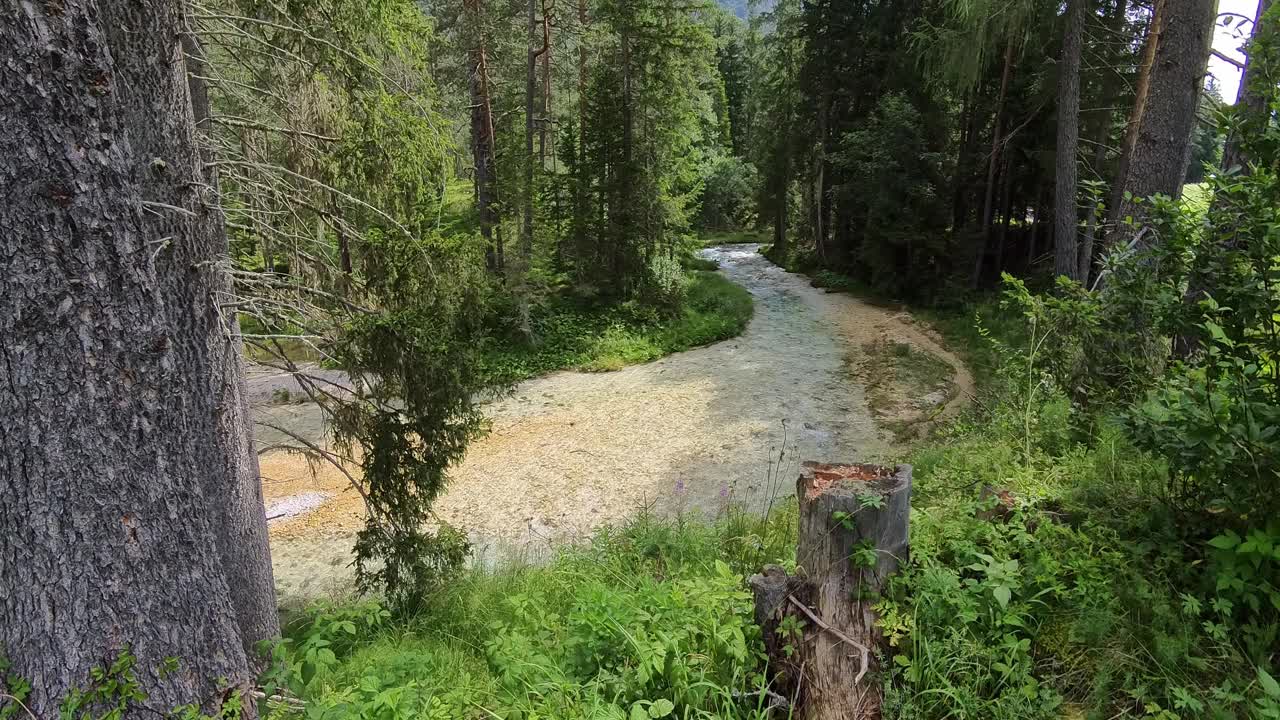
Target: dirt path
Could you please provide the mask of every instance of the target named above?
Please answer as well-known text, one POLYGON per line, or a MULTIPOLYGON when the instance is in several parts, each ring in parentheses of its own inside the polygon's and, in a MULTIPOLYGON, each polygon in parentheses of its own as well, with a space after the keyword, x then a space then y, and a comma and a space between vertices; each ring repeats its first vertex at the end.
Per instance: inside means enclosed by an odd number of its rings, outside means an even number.
MULTIPOLYGON (((787 273, 761 257, 755 244, 705 249, 704 256, 720 261, 722 272, 754 294, 755 317, 741 337, 608 374, 563 372, 522 383, 512 396, 488 406, 493 433, 473 445, 435 509, 442 519, 467 529, 483 554, 517 549, 535 554, 555 542, 583 536, 603 524, 620 521, 647 506, 660 513, 693 512, 716 514, 731 500, 760 508, 773 496, 793 493, 794 471, 769 472, 785 442, 788 467, 801 458, 834 461, 885 459, 892 453, 891 434, 882 431, 868 409, 863 388, 850 369, 850 358, 875 339, 889 337, 936 355, 955 367, 959 398, 968 398, 973 384, 962 364, 907 315, 811 287, 805 277, 787 273)), ((361 526, 361 503, 339 472, 321 466, 312 471, 294 457, 273 453, 262 458, 267 507, 296 512, 271 523, 276 572, 282 595, 322 593, 343 582, 352 533, 361 526), (305 493, 313 505, 297 500, 305 493)), ((305 406, 288 406, 291 413, 306 413, 305 406)))

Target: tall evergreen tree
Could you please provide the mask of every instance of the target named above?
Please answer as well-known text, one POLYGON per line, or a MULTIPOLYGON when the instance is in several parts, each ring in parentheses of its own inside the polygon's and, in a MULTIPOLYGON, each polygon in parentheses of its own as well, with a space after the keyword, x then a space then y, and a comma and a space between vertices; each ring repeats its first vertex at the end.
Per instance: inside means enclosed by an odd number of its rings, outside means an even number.
POLYGON ((39 717, 54 717, 68 692, 91 684, 90 670, 129 657, 147 708, 161 714, 184 704, 215 712, 227 687, 244 690, 254 675, 247 647, 277 634, 264 515, 241 389, 240 345, 224 307, 230 287, 224 262, 228 242, 200 152, 194 118, 208 113, 193 107, 181 39, 190 20, 180 2, 165 0, 120 3, 68 0, 53 5, 6 4, 0 35, 11 70, 0 75, 0 89, 9 100, 0 110, 0 184, 11 191, 0 212, 5 269, 0 275, 0 329, 6 339, 0 373, 0 414, 23 421, 0 428, 0 575, 6 579, 0 606, 0 647, 14 674, 32 683, 27 705, 39 717))

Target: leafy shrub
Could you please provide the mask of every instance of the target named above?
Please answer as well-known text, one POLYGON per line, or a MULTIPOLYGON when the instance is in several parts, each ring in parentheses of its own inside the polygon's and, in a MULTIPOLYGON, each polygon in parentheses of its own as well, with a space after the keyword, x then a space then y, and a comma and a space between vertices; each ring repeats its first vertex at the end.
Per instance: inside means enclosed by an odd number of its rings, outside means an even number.
POLYGON ((1088 360, 1074 340, 1106 326, 1092 320, 1099 298, 1067 286, 1054 295, 1034 295, 1016 282, 1006 292, 1003 309, 981 319, 982 334, 957 333, 971 342, 991 341, 977 356, 992 368, 978 373, 990 386, 974 417, 961 419, 946 436, 913 452, 916 474, 910 562, 882 607, 886 634, 895 642, 889 714, 906 718, 1092 717, 1193 718, 1263 718, 1276 711, 1274 650, 1280 630, 1280 579, 1276 562, 1280 527, 1259 517, 1234 528, 1227 516, 1188 515, 1166 501, 1172 462, 1158 448, 1136 448, 1131 424, 1072 403, 1071 379, 1088 360), (986 483, 1013 491, 1017 506, 1004 520, 981 521, 977 489, 986 483))
POLYGON ((662 313, 673 316, 679 313, 687 291, 689 280, 678 259, 664 254, 659 254, 649 260, 639 294, 641 302, 657 309, 662 313))
POLYGON ((1099 541, 1099 527, 1072 529, 1028 508, 1018 508, 1006 523, 978 520, 979 502, 946 509, 950 522, 932 516, 913 534, 911 565, 895 581, 902 589, 901 600, 884 603, 884 630, 898 651, 893 661, 905 683, 900 694, 901 710, 907 717, 1055 718, 1064 701, 1060 689, 1041 679, 1040 666, 1047 653, 1068 654, 1071 639, 1098 641, 1094 618, 1115 614, 1117 599, 1109 587, 1109 569, 1121 561, 1120 554, 1099 541))

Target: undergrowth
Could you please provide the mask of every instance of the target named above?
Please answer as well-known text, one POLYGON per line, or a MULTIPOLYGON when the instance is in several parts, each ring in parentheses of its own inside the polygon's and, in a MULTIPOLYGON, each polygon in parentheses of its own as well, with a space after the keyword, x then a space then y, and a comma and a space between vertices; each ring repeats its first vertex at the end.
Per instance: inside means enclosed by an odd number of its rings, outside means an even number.
MULTIPOLYGON (((376 605, 318 606, 291 621, 278 655, 284 662, 272 688, 282 687, 305 701, 307 718, 618 718, 735 718, 764 720, 769 702, 764 686, 761 642, 743 577, 764 563, 786 561, 794 548, 795 504, 780 507, 767 519, 733 510, 714 523, 639 517, 623 528, 601 530, 588 545, 565 548, 545 566, 514 565, 495 570, 472 570, 448 585, 411 617, 393 618, 376 605)), ((282 706, 281 716, 296 711, 282 706)))
MULTIPOLYGON (((914 475, 910 557, 878 606, 888 646, 885 659, 886 717, 906 720, 1106 718, 1262 720, 1280 718, 1280 523, 1262 516, 1237 530, 1212 517, 1192 518, 1169 503, 1170 456, 1136 446, 1131 422, 1122 413, 1084 412, 1056 375, 1069 359, 1049 335, 1066 330, 1056 313, 1077 312, 1074 299, 1032 296, 1015 283, 1003 305, 993 301, 928 317, 970 363, 982 391, 968 414, 907 453, 914 475)), ((289 661, 283 679, 307 704, 310 717, 547 718, 784 718, 786 712, 770 711, 766 663, 743 580, 769 562, 786 563, 794 557, 795 510, 793 502, 767 519, 736 511, 716 522, 643 516, 624 527, 603 531, 585 546, 564 548, 550 565, 469 571, 408 617, 392 618, 369 606, 319 608, 294 621, 281 656, 289 661)))
POLYGON ((492 338, 483 350, 483 371, 498 382, 514 382, 556 370, 573 369, 596 372, 617 370, 625 366, 650 361, 671 353, 717 342, 740 334, 753 314, 752 298, 746 290, 714 272, 715 264, 702 261, 689 274, 684 300, 678 313, 672 317, 638 304, 594 307, 565 299, 556 299, 535 309, 532 320, 533 344, 499 337, 492 338))
MULTIPOLYGON (((1180 526, 1160 498, 1168 469, 1161 460, 1134 447, 1119 422, 1103 421, 1081 427, 1067 399, 1015 349, 1036 337, 992 304, 978 309, 978 330, 972 314, 933 318, 985 379, 985 390, 971 412, 905 458, 915 466, 911 556, 879 607, 887 640, 886 719, 1280 718, 1280 688, 1276 685, 1277 595, 1271 591, 1280 565, 1280 532, 1207 536, 1180 526)), ((468 571, 407 617, 392 618, 375 606, 320 607, 295 619, 280 655, 288 661, 280 680, 307 703, 307 717, 402 718, 785 718, 786 712, 770 711, 766 663, 743 579, 769 562, 788 563, 795 554, 795 502, 766 518, 735 511, 715 522, 642 516, 622 528, 602 530, 589 544, 564 548, 549 565, 468 571)))

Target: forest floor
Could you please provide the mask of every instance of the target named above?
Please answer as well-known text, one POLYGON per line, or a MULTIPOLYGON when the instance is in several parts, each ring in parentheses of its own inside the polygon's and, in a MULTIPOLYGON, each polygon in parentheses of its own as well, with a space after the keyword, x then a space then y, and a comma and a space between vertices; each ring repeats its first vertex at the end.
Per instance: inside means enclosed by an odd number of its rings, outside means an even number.
MULTIPOLYGON (((518 384, 513 393, 486 405, 492 432, 471 446, 463 463, 452 471, 449 489, 434 505, 438 518, 468 531, 481 563, 514 553, 534 559, 555 545, 584 537, 603 525, 617 523, 646 508, 664 517, 683 513, 717 515, 731 502, 757 509, 792 493, 799 460, 850 461, 890 460, 907 431, 955 415, 973 394, 973 376, 933 331, 904 311, 812 287, 804 276, 788 273, 762 257, 756 244, 704 248, 702 256, 719 262, 722 273, 752 293, 756 312, 745 332, 737 338, 608 373, 558 372, 518 384)), ((339 593, 350 585, 350 546, 363 521, 363 502, 339 471, 280 451, 261 457, 278 592, 283 602, 339 593)), ((250 392, 257 416, 323 443, 323 425, 314 405, 285 403, 276 386, 288 389, 289 378, 250 372, 250 392)), ((261 429, 260 446, 280 440, 273 431, 261 429)))

